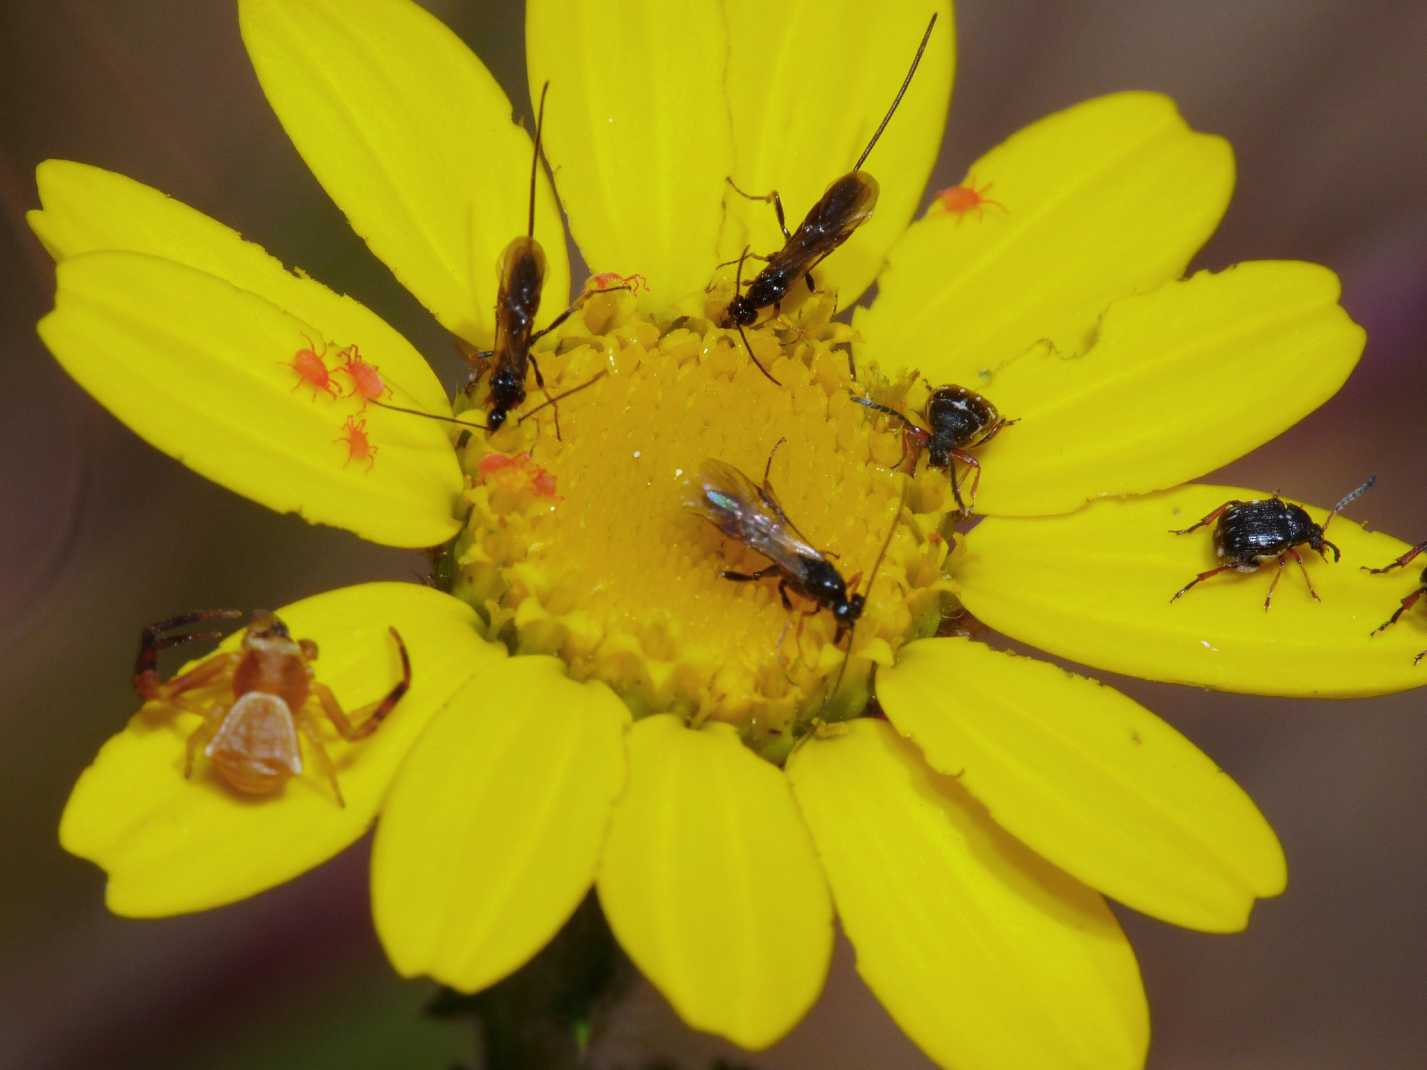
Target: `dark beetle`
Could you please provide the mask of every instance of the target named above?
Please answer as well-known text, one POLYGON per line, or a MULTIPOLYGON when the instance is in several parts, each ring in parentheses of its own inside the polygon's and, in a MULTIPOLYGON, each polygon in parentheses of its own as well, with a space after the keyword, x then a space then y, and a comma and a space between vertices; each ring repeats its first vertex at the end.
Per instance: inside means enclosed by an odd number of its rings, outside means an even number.
POLYGON ((1214 521, 1213 540, 1216 555, 1224 564, 1199 574, 1170 598, 1172 603, 1200 582, 1225 571, 1254 572, 1270 561, 1276 561, 1279 566, 1265 598, 1265 611, 1270 607, 1273 594, 1288 558, 1292 558, 1300 567, 1310 594, 1316 600, 1320 600, 1296 547, 1308 546, 1326 559, 1330 549, 1335 563, 1342 557, 1339 548, 1324 537, 1325 529, 1337 512, 1370 488, 1376 477, 1371 478, 1339 501, 1320 527, 1304 509, 1277 496, 1253 501, 1229 500, 1189 527, 1170 532, 1182 536, 1214 521))
POLYGON ((921 426, 896 409, 856 395, 852 398, 858 404, 896 418, 904 427, 903 459, 911 451, 914 465, 916 454, 925 448, 930 467, 948 469, 957 507, 966 513, 974 503, 981 472, 981 464, 968 450, 986 443, 1004 428, 1018 421, 1003 418, 995 405, 982 395, 956 384, 937 387, 931 394, 925 408, 925 418, 929 427, 921 426), (956 460, 975 470, 970 493, 971 504, 963 502, 955 468, 956 460))

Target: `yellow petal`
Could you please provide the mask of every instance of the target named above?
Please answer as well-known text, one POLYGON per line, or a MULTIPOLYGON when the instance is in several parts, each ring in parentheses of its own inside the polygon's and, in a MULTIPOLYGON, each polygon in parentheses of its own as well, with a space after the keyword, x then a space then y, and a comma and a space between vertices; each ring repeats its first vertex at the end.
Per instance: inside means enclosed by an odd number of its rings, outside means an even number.
MULTIPOLYGON (((201 719, 150 703, 101 749, 94 763, 81 775, 61 818, 60 841, 66 850, 95 862, 108 872, 107 904, 115 913, 133 916, 160 916, 210 908, 246 897, 299 875, 357 839, 370 823, 396 769, 427 722, 462 681, 499 663, 501 649, 479 639, 471 607, 432 589, 412 584, 380 583, 337 589, 277 610, 294 637, 316 639, 321 655, 314 667, 317 679, 331 687, 348 712, 381 697, 399 679, 400 662, 387 628, 396 627, 409 651, 413 686, 373 736, 351 745, 325 731, 325 747, 336 764, 346 807, 340 807, 304 740, 305 771, 275 796, 256 798, 236 795, 200 756, 191 780, 183 777, 185 742, 201 719)), ((239 633, 222 643, 220 650, 236 649, 239 633)))
POLYGON ((1255 898, 1279 894, 1286 883, 1286 865, 1279 841, 1250 798, 1203 753, 1162 720, 1114 689, 1040 661, 999 652, 966 639, 928 639, 904 646, 895 666, 878 671, 877 696, 897 729, 918 745, 934 770, 951 775, 988 809, 997 823, 1067 873, 1130 906, 1174 924, 1211 931, 1237 931, 1245 926, 1255 898))
POLYGON ((1334 394, 1358 362, 1366 336, 1339 305, 1338 277, 1319 265, 1297 262, 1250 262, 1217 274, 1205 273, 1111 305, 1097 329, 1094 343, 1083 356, 1059 355, 1039 346, 992 375, 984 390, 1004 415, 1021 419, 977 453, 988 474, 976 502, 977 511, 991 515, 1040 515, 1071 511, 1093 497, 1159 491, 1214 470, 1280 434, 1334 394))
POLYGON ((521 657, 492 665, 457 692, 403 764, 379 823, 373 854, 372 894, 377 930, 395 967, 404 975, 428 974, 461 991, 475 991, 500 979, 531 958, 571 915, 591 885, 614 802, 625 777, 624 734, 630 718, 626 707, 602 683, 578 684, 567 678, 559 661, 544 657, 521 657))
MULTIPOLYGON (((269 103, 309 168, 372 250, 448 330, 483 348, 492 338, 498 258, 509 240, 527 231, 532 141, 511 119, 511 103, 477 57, 435 17, 408 0, 240 0, 242 37, 269 103)), ((548 181, 540 174, 534 233, 549 260, 542 321, 563 310, 569 286, 563 229, 548 181)), ((551 110, 560 102, 552 87, 551 110)))
POLYGON ((933 774, 889 725, 864 718, 807 743, 792 756, 788 771, 798 801, 813 833, 844 929, 856 949, 858 970, 903 1030, 939 1065, 987 1070, 1140 1068, 1148 1041, 1147 1009, 1134 955, 1101 897, 1042 860, 996 826, 955 781, 933 774))
MULTIPOLYGON (((1191 485, 1172 492, 1121 501, 1105 500, 1068 516, 1033 520, 990 519, 977 526, 958 549, 951 568, 962 600, 974 615, 999 631, 1063 657, 1122 674, 1231 691, 1274 695, 1348 698, 1392 692, 1427 685, 1427 662, 1414 667, 1413 656, 1425 645, 1423 628, 1406 620, 1374 637, 1370 636, 1414 586, 1411 575, 1369 576, 1359 566, 1381 567, 1407 550, 1407 544, 1386 534, 1365 532, 1354 520, 1335 518, 1326 535, 1343 550, 1341 564, 1326 562, 1305 547, 1300 551, 1322 602, 1311 600, 1298 567, 1289 561, 1267 614, 1262 605, 1276 566, 1270 563, 1254 574, 1224 573, 1203 582, 1171 605, 1170 597, 1199 573, 1216 566, 1210 525, 1186 535, 1173 535, 1227 501, 1267 498, 1266 492, 1225 486, 1191 485)), ((1313 520, 1322 523, 1326 510, 1309 506, 1313 520)))
POLYGON ((727 1037, 747 1049, 762 1049, 780 1038, 805 1014, 822 988, 832 949, 831 903, 808 835, 782 773, 747 750, 727 725, 694 732, 667 714, 640 720, 630 734, 630 782, 617 807, 598 880, 600 900, 613 931, 628 954, 691 1026, 727 1037))
POLYGON ((704 290, 716 260, 716 239, 724 180, 733 163, 723 82, 728 38, 716 4, 671 4, 661 0, 623 0, 615 11, 604 5, 531 0, 526 15, 527 60, 532 96, 547 79, 551 84, 543 141, 574 236, 585 260, 595 272, 643 273, 652 289, 640 302, 665 307, 704 290))
MULTIPOLYGON (((303 385, 290 364, 311 338, 330 369, 337 368, 336 350, 357 339, 328 335, 328 324, 306 321, 221 279, 172 261, 130 252, 93 252, 62 260, 57 266, 56 308, 39 323, 39 334, 68 373, 103 405, 144 439, 200 474, 274 510, 295 512, 310 521, 341 526, 375 542, 412 547, 437 545, 458 530, 455 505, 464 482, 442 425, 369 406, 360 412, 357 399, 338 399, 303 385), (377 452, 367 461, 350 457, 345 428, 347 419, 364 420, 367 439, 377 452)), ((397 389, 396 401, 410 406, 416 402, 397 389)))
POLYGON ((358 301, 334 292, 308 276, 289 272, 277 259, 230 228, 151 187, 114 172, 72 161, 46 160, 35 170, 42 208, 27 213, 28 222, 56 261, 88 252, 107 250, 146 253, 195 268, 261 297, 305 322, 321 325, 326 337, 359 344, 364 358, 378 368, 384 382, 407 393, 420 407, 432 412, 450 411, 446 393, 427 362, 401 335, 358 301))
MULTIPOLYGON (((791 231, 834 180, 849 172, 884 116, 906 75, 931 13, 938 13, 938 23, 910 87, 863 168, 875 177, 881 190, 873 216, 818 269, 819 285, 836 288, 840 305, 849 307, 873 281, 889 249, 912 218, 936 158, 946 121, 955 63, 954 24, 950 0, 918 5, 889 5, 878 11, 875 32, 869 32, 865 5, 854 0, 797 0, 779 5, 775 18, 760 0, 737 0, 726 5, 729 30, 727 89, 734 136, 733 178, 746 193, 762 194, 775 189, 780 193, 791 231)), ((721 237, 720 261, 738 256, 745 243, 766 254, 785 244, 771 205, 749 201, 729 190, 724 197, 728 220, 721 237)))
POLYGON ((916 365, 933 381, 975 386, 977 373, 1021 354, 1039 339, 1049 338, 1062 353, 1082 353, 1095 322, 1111 300, 1154 288, 1178 276, 1221 218, 1234 183, 1232 153, 1225 140, 1191 132, 1167 97, 1132 91, 1090 100, 1032 124, 974 163, 967 177, 1005 207, 958 215, 935 209, 910 227, 889 254, 873 308, 857 313, 853 324, 865 335, 867 356, 889 365, 916 365))

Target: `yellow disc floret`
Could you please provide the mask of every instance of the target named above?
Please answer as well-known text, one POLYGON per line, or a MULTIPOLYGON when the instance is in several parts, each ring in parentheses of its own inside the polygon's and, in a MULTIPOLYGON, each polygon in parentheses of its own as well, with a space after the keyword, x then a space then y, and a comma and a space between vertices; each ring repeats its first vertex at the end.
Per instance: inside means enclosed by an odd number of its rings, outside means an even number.
POLYGON ((519 653, 550 653, 565 660, 573 677, 603 679, 640 715, 667 712, 734 723, 753 746, 776 758, 812 722, 850 717, 866 706, 869 665, 890 663, 897 645, 934 630, 945 606, 945 521, 951 502, 944 472, 903 475, 900 432, 851 400, 850 327, 831 320, 832 301, 818 295, 794 315, 747 332, 751 345, 781 385, 776 387, 756 369, 737 335, 701 317, 644 318, 627 294, 593 296, 540 360, 554 405, 532 390, 524 412, 495 435, 471 434, 462 449, 471 515, 456 548, 456 592, 480 609, 493 635, 519 653), (790 523, 867 602, 855 629, 837 642, 833 613, 790 588, 785 609, 776 573, 755 582, 731 582, 723 571, 758 572, 771 562, 689 509, 701 463, 711 458, 733 465, 758 484, 772 453, 769 482, 790 523), (884 543, 888 551, 869 591, 869 574, 884 543))

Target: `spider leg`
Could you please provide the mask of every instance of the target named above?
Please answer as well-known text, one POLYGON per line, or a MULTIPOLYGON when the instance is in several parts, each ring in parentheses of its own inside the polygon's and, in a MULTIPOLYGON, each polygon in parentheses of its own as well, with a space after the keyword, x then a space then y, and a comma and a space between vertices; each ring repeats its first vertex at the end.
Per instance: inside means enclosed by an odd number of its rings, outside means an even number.
POLYGON ((309 743, 310 749, 322 771, 329 781, 339 806, 346 808, 345 800, 338 781, 336 768, 322 741, 316 724, 312 716, 304 711, 300 713, 296 719, 300 730, 309 743))
POLYGON ((314 681, 313 689, 325 713, 345 740, 350 742, 362 739, 373 734, 410 687, 411 673, 409 657, 405 646, 395 628, 388 629, 396 643, 402 664, 402 677, 381 700, 360 708, 350 715, 345 713, 335 695, 328 686, 314 681))
POLYGON ((186 742, 185 752, 184 775, 185 779, 191 778, 196 754, 211 740, 221 725, 228 710, 220 703, 214 703, 207 711, 201 711, 185 705, 192 712, 198 712, 205 718, 204 722, 190 734, 186 742))

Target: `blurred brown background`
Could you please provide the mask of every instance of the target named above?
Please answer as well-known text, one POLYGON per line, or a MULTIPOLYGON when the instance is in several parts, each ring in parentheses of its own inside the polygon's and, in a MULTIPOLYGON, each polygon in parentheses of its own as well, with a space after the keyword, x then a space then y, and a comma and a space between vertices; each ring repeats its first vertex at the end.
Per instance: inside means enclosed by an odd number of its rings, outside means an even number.
MULTIPOLYGON (((118 921, 104 913, 100 872, 60 852, 54 831, 69 784, 134 705, 126 680, 138 625, 195 605, 277 605, 347 581, 415 575, 420 560, 265 511, 207 483, 147 447, 69 382, 38 342, 32 325, 51 306, 52 268, 21 218, 35 203, 32 167, 45 156, 73 157, 134 175, 229 223, 279 256, 371 305, 439 361, 451 350, 441 333, 347 229, 280 131, 245 60, 231 6, 217 0, 7 0, 0 8, 0 187, 5 199, 3 316, 5 417, 0 422, 0 548, 9 564, 1 578, 0 790, 10 862, 0 914, 0 1067, 446 1067, 470 1055, 469 1035, 418 1014, 429 988, 396 980, 382 958, 367 918, 365 843, 297 883, 213 914, 155 922, 118 921)), ((1244 258, 1306 258, 1327 263, 1343 276, 1347 309, 1370 331, 1367 356, 1346 389, 1306 423, 1218 477, 1326 504, 1372 470, 1381 480, 1355 514, 1408 540, 1427 538, 1427 74, 1427 6, 1408 0, 1227 3, 965 0, 958 11, 959 66, 950 125, 934 184, 954 184, 980 152, 1040 114, 1110 89, 1153 88, 1172 94, 1195 127, 1228 135, 1236 148, 1240 182, 1227 220, 1200 260, 1213 268, 1244 258)), ((1139 954, 1156 1024, 1151 1068, 1416 1068, 1427 1062, 1427 782, 1427 690, 1368 701, 1316 704, 1243 698, 1113 680, 1188 733, 1252 793, 1282 836, 1292 870, 1287 896, 1261 905, 1245 935, 1211 938, 1121 913, 1139 954)), ((760 1067, 927 1066, 860 985, 844 947, 822 1003, 786 1042, 748 1062, 760 1067)), ((429 5, 473 46, 526 111, 519 6, 448 2, 429 5)), ((647 989, 603 1044, 612 1065, 661 1054, 694 1068, 724 1048, 684 1033, 647 989)))

